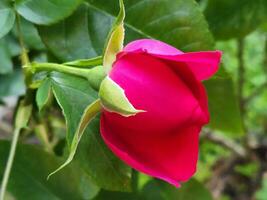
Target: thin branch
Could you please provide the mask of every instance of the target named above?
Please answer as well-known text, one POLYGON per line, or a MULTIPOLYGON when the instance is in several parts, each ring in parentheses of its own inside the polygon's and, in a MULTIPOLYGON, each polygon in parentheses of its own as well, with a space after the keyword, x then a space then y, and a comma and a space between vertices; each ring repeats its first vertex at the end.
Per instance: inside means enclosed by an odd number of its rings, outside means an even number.
POLYGON ((16 11, 16 24, 18 35, 20 45, 21 49, 21 61, 22 65, 26 65, 26 64, 30 63, 28 53, 24 43, 23 36, 21 29, 21 20, 19 15, 16 11))
POLYGON ((12 140, 10 152, 8 158, 7 164, 5 170, 4 175, 1 186, 0 195, 0 200, 4 200, 6 189, 10 174, 11 170, 15 155, 17 144, 19 136, 20 130, 21 130, 20 128, 16 128, 14 132, 13 138, 12 140))
MULTIPOLYGON (((14 161, 15 155, 16 150, 20 132, 24 125, 26 125, 30 116, 25 116, 23 105, 25 103, 21 101, 21 103, 16 114, 15 121, 15 127, 13 136, 11 144, 11 147, 8 158, 1 185, 0 194, 0 200, 4 200, 8 182, 10 175, 11 169, 14 161)), ((29 58, 24 44, 23 37, 21 29, 20 17, 18 13, 16 11, 16 23, 21 50, 21 61, 22 65, 27 65, 29 62, 29 58)), ((33 107, 29 106, 31 107, 27 107, 26 111, 30 111, 31 114, 31 108, 33 107)))
POLYGON ((244 90, 245 74, 244 57, 244 38, 240 38, 239 40, 238 38, 238 60, 239 64, 238 69, 238 83, 237 88, 238 86, 237 92, 240 109, 240 111, 243 118, 245 110, 244 103, 244 90))
POLYGON ((244 148, 240 145, 232 140, 221 135, 219 135, 213 132, 207 131, 203 131, 201 134, 202 138, 204 138, 210 141, 220 145, 227 148, 228 149, 236 154, 237 156, 242 157, 246 157, 246 152, 245 148, 244 148))
POLYGON ((29 120, 32 112, 32 108, 31 104, 26 104, 26 100, 21 100, 19 104, 15 118, 15 125, 14 132, 11 144, 11 148, 9 153, 8 158, 1 185, 0 196, 0 200, 4 200, 5 195, 9 178, 10 176, 11 169, 14 161, 16 150, 17 145, 20 133, 20 132, 23 128, 27 126, 29 120))

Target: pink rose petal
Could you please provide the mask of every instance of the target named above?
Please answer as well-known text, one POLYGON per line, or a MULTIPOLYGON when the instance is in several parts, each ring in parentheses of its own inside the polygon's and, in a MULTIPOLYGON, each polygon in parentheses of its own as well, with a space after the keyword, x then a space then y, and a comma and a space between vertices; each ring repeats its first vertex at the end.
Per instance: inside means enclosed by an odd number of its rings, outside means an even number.
POLYGON ((178 62, 182 63, 186 63, 190 70, 194 73, 198 80, 204 80, 209 78, 216 73, 219 67, 221 57, 222 53, 219 51, 213 51, 193 52, 185 53, 175 48, 160 41, 148 39, 143 39, 141 40, 137 40, 128 44, 124 49, 125 52, 135 52, 141 50, 159 58, 165 59, 165 60, 178 62))

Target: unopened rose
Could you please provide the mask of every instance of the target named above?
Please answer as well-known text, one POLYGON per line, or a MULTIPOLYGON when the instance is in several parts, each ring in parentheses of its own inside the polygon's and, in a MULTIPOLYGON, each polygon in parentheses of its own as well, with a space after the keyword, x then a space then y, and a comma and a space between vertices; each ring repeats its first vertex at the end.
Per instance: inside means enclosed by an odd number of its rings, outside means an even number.
POLYGON ((135 169, 149 175, 166 181, 176 186, 181 182, 188 180, 195 173, 198 156, 198 150, 199 134, 202 126, 209 122, 209 117, 207 97, 204 86, 201 81, 210 77, 217 71, 221 56, 221 52, 217 51, 184 53, 171 46, 159 41, 147 39, 135 41, 127 45, 118 55, 108 76, 124 90, 127 97, 131 104, 137 109, 146 111, 129 117, 126 117, 116 113, 104 110, 101 117, 101 134, 105 142, 112 151, 121 159, 135 169))

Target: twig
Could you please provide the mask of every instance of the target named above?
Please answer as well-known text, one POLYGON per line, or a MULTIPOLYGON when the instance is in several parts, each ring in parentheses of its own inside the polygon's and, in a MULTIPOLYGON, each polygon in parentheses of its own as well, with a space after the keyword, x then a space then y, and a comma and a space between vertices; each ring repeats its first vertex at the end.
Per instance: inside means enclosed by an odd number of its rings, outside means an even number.
POLYGON ((211 192, 214 199, 220 199, 221 196, 225 189, 225 188, 227 185, 231 180, 231 175, 233 171, 234 166, 237 164, 240 159, 240 156, 239 158, 236 154, 234 155, 233 155, 227 159, 222 159, 218 160, 214 167, 213 171, 213 175, 210 180, 208 184, 208 187, 211 192))
POLYGON ((20 128, 16 128, 14 131, 13 139, 12 140, 10 152, 8 158, 7 164, 5 170, 4 175, 1 186, 0 195, 0 200, 4 200, 5 194, 6 189, 10 174, 10 173, 14 159, 15 154, 18 140, 20 131, 20 128))
POLYGON ((238 156, 244 158, 242 157, 246 157, 246 152, 245 148, 244 148, 240 145, 232 140, 221 135, 219 135, 215 133, 208 131, 203 131, 201 135, 204 138, 208 140, 217 144, 219 144, 225 147, 233 152, 238 156))
POLYGON ((26 103, 26 100, 21 100, 19 104, 15 118, 15 125, 14 132, 11 144, 11 148, 9 153, 8 158, 1 185, 0 196, 0 200, 4 200, 5 195, 8 182, 12 166, 12 165, 14 161, 16 149, 19 137, 20 131, 27 126, 29 120, 32 112, 32 108, 31 104, 26 103))
POLYGON ((28 53, 24 43, 23 36, 21 29, 21 19, 18 13, 16 11, 16 26, 17 28, 19 41, 21 49, 21 61, 22 65, 26 65, 26 64, 30 63, 28 53))
MULTIPOLYGON (((5 195, 8 182, 12 166, 14 161, 16 149, 19 137, 20 132, 24 125, 26 125, 28 120, 30 117, 30 115, 26 117, 25 118, 24 107, 24 101, 21 101, 21 103, 18 109, 15 119, 15 127, 13 136, 11 144, 11 148, 9 154, 6 167, 4 173, 1 185, 0 194, 0 200, 4 200, 5 195)), ((29 63, 29 59, 26 48, 25 48, 22 34, 21 30, 20 17, 18 13, 16 11, 16 22, 18 34, 21 50, 21 61, 22 65, 25 65, 29 63)), ((28 106, 26 110, 31 113, 31 105, 30 107, 28 106)))
POLYGON ((243 56, 244 52, 244 40, 245 39, 242 38, 238 39, 238 59, 239 63, 238 70, 238 88, 237 92, 240 109, 240 111, 243 118, 245 110, 244 103, 244 91, 243 93, 245 78, 245 73, 244 58, 243 56))

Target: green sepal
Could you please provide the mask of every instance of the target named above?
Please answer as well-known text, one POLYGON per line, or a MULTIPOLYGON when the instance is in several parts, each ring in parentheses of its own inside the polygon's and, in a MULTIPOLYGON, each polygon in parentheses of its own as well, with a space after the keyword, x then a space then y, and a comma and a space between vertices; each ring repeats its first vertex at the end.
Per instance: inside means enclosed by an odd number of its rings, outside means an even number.
POLYGON ((16 16, 14 10, 6 5, 5 4, 5 3, 0 2, 0 38, 1 38, 7 34, 12 28, 14 24, 16 16))
POLYGON ((126 96, 124 90, 115 82, 109 77, 107 76, 102 82, 100 86, 99 93, 100 100, 103 107, 110 112, 114 112, 126 117, 133 116, 140 112, 144 112, 146 111, 142 110, 135 109, 126 96))
POLYGON ((125 14, 125 10, 123 0, 119 0, 120 6, 120 10, 115 22, 109 34, 104 48, 103 59, 103 65, 107 73, 111 70, 113 62, 116 60, 116 54, 122 50, 123 48, 123 44, 125 33, 124 26, 123 21, 124 23, 125 14))
POLYGON ((94 67, 100 65, 102 65, 103 61, 103 60, 102 56, 98 56, 98 57, 87 59, 81 59, 77 60, 64 63, 64 65, 79 67, 88 68, 94 67))

